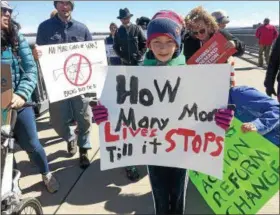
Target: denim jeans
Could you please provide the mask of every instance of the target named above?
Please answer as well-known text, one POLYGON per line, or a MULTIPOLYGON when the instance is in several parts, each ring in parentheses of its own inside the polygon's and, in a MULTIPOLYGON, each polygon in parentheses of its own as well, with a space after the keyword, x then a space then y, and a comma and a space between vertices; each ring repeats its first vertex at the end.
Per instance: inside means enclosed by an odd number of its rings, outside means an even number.
POLYGON ((148 170, 153 194, 155 210, 155 214, 184 214, 185 200, 186 191, 188 180, 186 169, 175 168, 156 166, 148 166, 148 170))
POLYGON ((70 123, 73 119, 77 121, 78 131, 79 129, 77 143, 80 148, 91 149, 90 138, 90 133, 92 117, 92 112, 89 105, 89 101, 87 99, 80 96, 75 97, 53 103, 50 104, 49 113, 50 111, 51 122, 53 127, 59 136, 68 142, 73 141, 76 137, 74 131, 70 127, 70 123))
POLYGON ((42 145, 41 145, 38 137, 36 124, 34 112, 32 107, 25 107, 27 108, 20 109, 18 112, 17 119, 14 130, 14 134, 18 144, 19 144, 21 148, 27 152, 31 161, 37 166, 41 174, 46 174, 49 172, 49 168, 47 159, 46 154, 42 145))

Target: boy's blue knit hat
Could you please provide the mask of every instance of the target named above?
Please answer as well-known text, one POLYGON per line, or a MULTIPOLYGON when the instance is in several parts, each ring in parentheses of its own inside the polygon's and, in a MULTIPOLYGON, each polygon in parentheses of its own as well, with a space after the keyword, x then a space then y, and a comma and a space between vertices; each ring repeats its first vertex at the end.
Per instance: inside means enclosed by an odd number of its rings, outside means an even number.
POLYGON ((157 37, 162 36, 167 36, 172 39, 173 39, 179 49, 181 46, 181 33, 182 25, 180 16, 174 12, 172 11, 164 10, 157 13, 156 13, 149 24, 147 28, 147 45, 149 48, 151 40, 157 37))

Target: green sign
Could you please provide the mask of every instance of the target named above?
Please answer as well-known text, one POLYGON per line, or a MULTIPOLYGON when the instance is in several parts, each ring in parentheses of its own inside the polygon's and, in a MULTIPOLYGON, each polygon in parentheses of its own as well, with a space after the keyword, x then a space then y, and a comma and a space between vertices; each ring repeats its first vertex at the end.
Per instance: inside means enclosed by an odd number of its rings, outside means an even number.
POLYGON ((227 133, 226 136, 224 152, 224 174, 223 181, 207 175, 193 171, 189 171, 190 178, 209 205, 216 214, 256 214, 267 202, 267 201, 277 193, 279 189, 279 175, 280 171, 279 162, 279 148, 263 137, 256 132, 252 132, 245 134, 241 132, 241 127, 242 123, 238 120, 234 119, 232 126, 227 133))

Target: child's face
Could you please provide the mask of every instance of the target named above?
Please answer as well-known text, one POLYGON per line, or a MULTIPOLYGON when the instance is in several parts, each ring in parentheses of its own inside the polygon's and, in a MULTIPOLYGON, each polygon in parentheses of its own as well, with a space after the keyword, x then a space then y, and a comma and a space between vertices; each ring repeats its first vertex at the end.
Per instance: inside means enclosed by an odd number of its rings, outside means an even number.
POLYGON ((167 36, 160 36, 151 40, 150 44, 150 48, 157 59, 158 60, 162 62, 166 62, 173 58, 172 57, 177 47, 177 46, 173 39, 172 39, 167 36))

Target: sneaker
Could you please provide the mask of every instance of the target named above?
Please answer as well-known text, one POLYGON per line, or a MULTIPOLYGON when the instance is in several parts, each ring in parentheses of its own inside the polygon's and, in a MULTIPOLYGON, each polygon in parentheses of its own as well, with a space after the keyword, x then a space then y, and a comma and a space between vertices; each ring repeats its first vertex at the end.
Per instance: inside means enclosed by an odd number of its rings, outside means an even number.
POLYGON ((80 166, 82 169, 86 169, 90 164, 90 161, 88 157, 87 150, 88 149, 80 149, 80 166))
POLYGON ((136 167, 132 166, 134 167, 127 167, 126 170, 127 178, 132 181, 134 182, 138 180, 139 180, 140 176, 136 167))
POLYGON ((68 153, 72 155, 70 156, 74 156, 76 154, 77 150, 77 140, 76 139, 67 143, 68 145, 67 144, 68 153))
POLYGON ((45 185, 48 191, 48 192, 53 193, 57 192, 59 188, 59 184, 57 180, 55 178, 51 173, 49 173, 45 175, 42 175, 42 178, 45 185))

